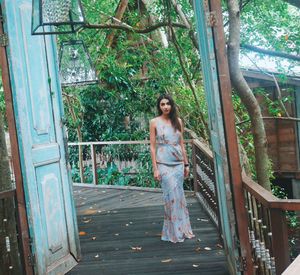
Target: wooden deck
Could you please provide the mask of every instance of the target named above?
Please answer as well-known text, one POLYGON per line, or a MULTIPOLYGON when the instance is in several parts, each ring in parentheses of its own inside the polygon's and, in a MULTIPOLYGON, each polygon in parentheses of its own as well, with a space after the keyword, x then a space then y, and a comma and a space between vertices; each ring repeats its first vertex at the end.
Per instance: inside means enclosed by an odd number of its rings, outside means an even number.
POLYGON ((76 267, 67 274, 70 275, 88 275, 99 274, 103 275, 152 274, 180 274, 184 275, 195 274, 229 274, 223 250, 219 240, 217 231, 201 208, 199 203, 192 193, 187 195, 187 199, 191 222, 196 238, 175 244, 161 241, 160 236, 163 219, 163 213, 162 194, 158 192, 151 192, 136 190, 129 190, 107 189, 91 187, 74 187, 74 193, 77 210, 82 255, 82 259, 76 267))

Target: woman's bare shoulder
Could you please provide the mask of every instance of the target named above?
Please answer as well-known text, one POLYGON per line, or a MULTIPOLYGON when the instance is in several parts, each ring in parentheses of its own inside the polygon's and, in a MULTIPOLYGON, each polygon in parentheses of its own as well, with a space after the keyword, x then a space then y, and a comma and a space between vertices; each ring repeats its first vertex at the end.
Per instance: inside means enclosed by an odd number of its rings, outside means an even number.
POLYGON ((157 122, 157 121, 159 118, 160 117, 156 117, 150 120, 150 125, 156 126, 157 122))

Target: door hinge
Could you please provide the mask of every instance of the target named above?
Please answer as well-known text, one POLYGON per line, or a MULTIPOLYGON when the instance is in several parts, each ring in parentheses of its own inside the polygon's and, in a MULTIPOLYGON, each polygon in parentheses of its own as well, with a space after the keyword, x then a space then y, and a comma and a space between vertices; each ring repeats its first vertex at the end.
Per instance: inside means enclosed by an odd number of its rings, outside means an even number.
POLYGON ((239 257, 237 260, 237 265, 238 271, 242 272, 243 271, 247 271, 247 262, 246 257, 239 257))
POLYGON ((8 35, 5 33, 1 34, 0 35, 0 47, 4 47, 8 46, 8 35))

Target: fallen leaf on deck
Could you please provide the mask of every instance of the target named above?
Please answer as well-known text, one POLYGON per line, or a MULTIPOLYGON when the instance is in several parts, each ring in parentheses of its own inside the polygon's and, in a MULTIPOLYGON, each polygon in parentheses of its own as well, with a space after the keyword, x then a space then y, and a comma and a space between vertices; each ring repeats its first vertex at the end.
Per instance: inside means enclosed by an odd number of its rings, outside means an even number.
POLYGON ((89 220, 83 220, 84 223, 88 223, 92 221, 92 219, 87 219, 89 220))
POLYGON ((204 249, 208 251, 213 250, 209 247, 205 247, 204 249))
POLYGON ((119 233, 116 233, 115 236, 119 236, 119 233))
POLYGON ((162 263, 168 263, 172 261, 172 259, 164 259, 166 260, 161 260, 162 263))
POLYGON ((209 222, 209 220, 205 219, 199 219, 204 222, 209 222))
POLYGON ((201 248, 199 247, 198 246, 195 250, 196 252, 200 252, 201 248))
POLYGON ((193 264, 193 267, 197 268, 198 266, 199 268, 199 264, 193 264))
POLYGON ((83 236, 87 235, 87 233, 83 231, 80 231, 79 234, 79 236, 83 236))
POLYGON ((99 254, 97 254, 93 257, 98 258, 99 258, 99 254))
POLYGON ((142 249, 142 247, 131 247, 132 250, 137 251, 141 251, 142 249))
POLYGON ((84 210, 83 213, 85 215, 89 215, 94 214, 98 211, 97 210, 91 209, 86 209, 88 210, 84 210))
POLYGON ((217 248, 221 248, 222 250, 223 246, 221 244, 217 244, 216 246, 217 248))
POLYGON ((92 237, 92 240, 96 240, 96 237, 92 237))
POLYGON ((196 240, 199 242, 201 242, 201 239, 199 238, 196 240))
POLYGON ((128 224, 124 225, 128 227, 130 225, 128 224))

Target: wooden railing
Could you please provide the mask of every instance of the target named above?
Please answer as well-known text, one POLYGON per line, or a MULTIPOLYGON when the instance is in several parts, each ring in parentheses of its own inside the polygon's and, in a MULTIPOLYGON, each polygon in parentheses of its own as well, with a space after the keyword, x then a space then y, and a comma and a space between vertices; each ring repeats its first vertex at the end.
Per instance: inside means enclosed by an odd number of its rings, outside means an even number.
MULTIPOLYGON (((287 268, 290 263, 290 255, 291 251, 289 243, 289 236, 287 220, 287 211, 300 211, 300 200, 296 199, 280 199, 259 185, 246 175, 242 176, 246 204, 245 206, 248 212, 248 225, 249 236, 252 248, 252 260, 256 269, 255 274, 259 275, 270 274, 280 274, 287 268)), ((202 204, 214 222, 218 225, 219 217, 214 167, 213 158, 213 154, 209 148, 198 140, 194 139, 192 143, 193 147, 194 175, 194 189, 202 204)))
POLYGON ((243 175, 243 186, 245 193, 246 203, 247 201, 246 207, 248 211, 248 225, 250 240, 252 247, 252 257, 258 274, 281 274, 287 267, 290 263, 290 254, 289 239, 287 220, 287 211, 300 211, 300 200, 296 199, 279 199, 245 175, 243 175))
POLYGON ((16 190, 9 190, 7 191, 0 192, 0 267, 1 271, 0 274, 8 274, 6 275, 15 274, 22 274, 21 267, 20 259, 19 255, 20 255, 18 239, 16 216, 17 218, 16 199, 16 190))
POLYGON ((213 157, 212 153, 209 148, 198 140, 194 139, 192 143, 192 150, 193 168, 194 190, 199 200, 203 207, 207 212, 214 223, 219 227, 219 220, 218 203, 216 191, 216 183, 214 167, 213 157))
MULTIPOLYGON (((68 143, 70 162, 70 164, 73 169, 72 178, 74 183, 97 184, 106 185, 108 184, 121 185, 140 186, 153 188, 154 187, 158 187, 159 183, 154 181, 152 169, 149 142, 147 139, 142 141, 118 141, 96 142, 90 142, 68 143), (78 155, 79 151, 79 146, 81 146, 84 156, 81 158, 78 155), (82 175, 79 174, 80 166, 84 167, 82 175), (81 165, 77 163, 81 159, 83 159, 83 163, 81 165), (114 173, 115 177, 111 174, 114 173)), ((191 152, 191 140, 185 140, 186 146, 188 152, 191 152)), ((192 181, 191 178, 186 181, 192 181)))

